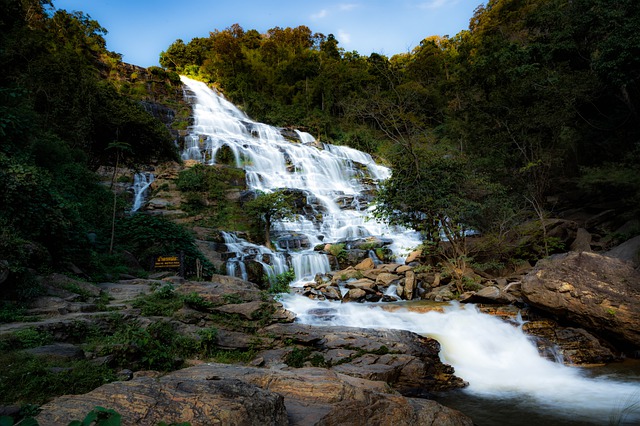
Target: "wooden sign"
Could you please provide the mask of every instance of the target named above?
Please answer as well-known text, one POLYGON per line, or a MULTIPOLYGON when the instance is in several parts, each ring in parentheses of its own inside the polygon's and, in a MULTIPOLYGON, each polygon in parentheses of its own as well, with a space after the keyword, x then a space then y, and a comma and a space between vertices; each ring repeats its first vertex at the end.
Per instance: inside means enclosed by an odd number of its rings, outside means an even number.
POLYGON ((180 268, 182 263, 180 256, 176 255, 170 255, 166 256, 157 256, 154 263, 154 269, 176 269, 180 268))

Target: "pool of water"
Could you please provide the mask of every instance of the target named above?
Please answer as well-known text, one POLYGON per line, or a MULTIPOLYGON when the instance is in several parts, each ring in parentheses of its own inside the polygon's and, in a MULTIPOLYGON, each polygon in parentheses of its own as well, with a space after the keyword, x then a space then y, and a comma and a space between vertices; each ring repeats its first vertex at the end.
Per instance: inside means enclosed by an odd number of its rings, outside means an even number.
MULTIPOLYGON (((627 398, 621 398, 617 407, 600 412, 577 412, 573 409, 564 410, 552 401, 547 404, 537 399, 524 395, 503 395, 494 397, 482 396, 463 390, 436 395, 434 399, 446 406, 457 409, 473 419, 475 426, 512 426, 535 425, 579 426, 594 425, 640 425, 640 360, 627 360, 619 363, 613 363, 606 366, 580 369, 584 376, 596 380, 610 380, 637 385, 636 391, 629 394, 627 398)), ((597 405, 597 401, 593 401, 593 405, 597 405)))

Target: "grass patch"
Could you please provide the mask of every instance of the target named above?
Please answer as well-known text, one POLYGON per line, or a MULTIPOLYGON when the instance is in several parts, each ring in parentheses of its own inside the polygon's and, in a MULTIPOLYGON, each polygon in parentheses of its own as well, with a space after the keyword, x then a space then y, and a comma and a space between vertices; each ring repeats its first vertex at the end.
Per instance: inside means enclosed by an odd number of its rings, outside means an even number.
POLYGON ((106 383, 116 380, 116 374, 106 366, 97 365, 85 360, 77 361, 69 361, 53 360, 29 355, 16 351, 11 352, 0 355, 0 404, 7 405, 41 404, 54 397, 66 394, 80 394, 88 392, 106 383))
POLYGON ((38 330, 32 327, 20 330, 18 330, 5 336, 0 342, 0 350, 5 351, 13 351, 37 347, 49 344, 53 342, 53 336, 47 332, 38 330))
POLYGON ((171 316, 184 305, 183 297, 177 294, 173 286, 168 284, 154 290, 150 295, 142 295, 137 297, 132 304, 135 308, 141 309, 141 314, 144 316, 171 316))

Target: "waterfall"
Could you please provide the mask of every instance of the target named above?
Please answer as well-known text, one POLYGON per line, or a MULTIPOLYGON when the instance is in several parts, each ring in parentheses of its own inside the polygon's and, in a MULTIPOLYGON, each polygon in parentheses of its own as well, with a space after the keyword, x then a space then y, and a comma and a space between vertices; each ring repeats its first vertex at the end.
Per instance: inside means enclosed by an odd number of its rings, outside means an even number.
POLYGON ((420 244, 417 233, 368 219, 370 215, 372 193, 377 187, 378 182, 390 176, 390 169, 376 163, 370 155, 348 147, 318 143, 309 133, 296 131, 300 142, 288 141, 277 128, 253 121, 221 95, 203 83, 181 76, 185 89, 185 97, 193 106, 193 123, 186 138, 182 158, 200 161, 206 164, 215 164, 218 151, 225 147, 233 154, 235 165, 245 170, 248 188, 269 193, 283 187, 305 195, 307 214, 272 224, 274 233, 282 236, 283 240, 276 243, 279 249, 288 252, 290 266, 294 268, 297 280, 310 280, 318 273, 327 273, 330 269, 326 255, 312 249, 319 243, 331 243, 373 236, 382 236, 392 240, 391 249, 400 256, 420 244))
POLYGON ((133 204, 131 209, 131 213, 135 212, 139 210, 146 196, 147 190, 154 180, 154 175, 151 173, 136 173, 134 176, 134 183, 132 187, 134 194, 134 199, 133 204))
MULTIPOLYGON (((186 97, 194 107, 194 122, 186 139, 182 158, 198 160, 206 164, 215 164, 218 151, 225 147, 233 154, 235 165, 246 170, 248 188, 269 192, 282 187, 299 191, 306 199, 305 215, 274 223, 273 232, 286 236, 277 241, 278 251, 251 244, 231 234, 223 234, 229 254, 226 267, 228 274, 247 278, 246 262, 253 259, 262 265, 267 275, 294 269, 298 283, 312 280, 317 273, 329 272, 328 257, 312 249, 317 244, 352 240, 368 236, 381 236, 392 240, 391 249, 399 255, 421 243, 415 233, 369 219, 371 195, 378 182, 390 176, 390 170, 378 164, 367 154, 348 147, 319 143, 308 133, 297 131, 299 143, 286 140, 276 128, 252 121, 241 111, 203 83, 182 77, 186 97)), ((384 304, 359 304, 311 300, 292 293, 281 298, 286 308, 297 315, 297 321, 309 324, 377 328, 404 329, 435 338, 442 344, 441 357, 470 385, 462 392, 487 401, 503 401, 528 413, 519 424, 532 424, 526 416, 543 411, 553 412, 553 424, 605 424, 616 418, 635 424, 640 423, 640 412, 621 414, 624 409, 640 402, 639 377, 630 377, 630 383, 612 378, 589 378, 583 369, 567 367, 541 357, 535 346, 518 326, 478 312, 474 307, 453 305, 443 312, 416 313, 401 309, 384 310, 384 304), (333 315, 317 316, 317 312, 325 309, 333 315)), ((386 295, 394 298, 395 286, 390 286, 386 295)))
MULTIPOLYGON (((632 377, 630 383, 604 377, 588 378, 586 370, 553 362, 539 355, 537 348, 530 338, 523 332, 518 324, 510 324, 500 319, 480 312, 472 305, 460 306, 454 303, 443 312, 432 311, 425 313, 411 312, 405 309, 385 310, 383 304, 364 304, 323 301, 319 302, 297 295, 285 295, 281 300, 286 309, 296 313, 298 322, 320 326, 343 326, 408 330, 434 338, 441 343, 441 361, 454 366, 456 375, 470 383, 463 392, 480 398, 511 401, 512 405, 535 412, 543 410, 551 412, 556 417, 555 424, 562 424, 569 419, 574 424, 595 425, 610 424, 609 419, 618 417, 621 411, 635 403, 636 410, 628 414, 620 424, 640 424, 640 377, 632 377), (331 312, 331 315, 318 316, 318 312, 331 312)), ((515 424, 536 424, 523 422, 515 424)))
POLYGON ((272 277, 287 271, 288 267, 283 253, 274 252, 266 247, 250 243, 230 233, 221 232, 229 255, 225 266, 228 275, 235 276, 247 280, 248 276, 246 268, 246 263, 250 260, 260 264, 265 275, 272 277))

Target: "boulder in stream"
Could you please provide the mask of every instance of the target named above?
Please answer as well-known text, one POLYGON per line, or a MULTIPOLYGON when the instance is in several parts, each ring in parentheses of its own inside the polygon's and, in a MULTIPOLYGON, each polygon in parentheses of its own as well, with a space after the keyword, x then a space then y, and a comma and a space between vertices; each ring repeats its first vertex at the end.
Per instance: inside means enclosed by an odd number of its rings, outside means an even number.
POLYGON ((631 263, 590 252, 570 252, 541 260, 536 266, 522 281, 522 296, 532 305, 553 315, 561 321, 577 325, 606 339, 623 345, 632 350, 640 349, 640 271, 636 270, 631 263))

